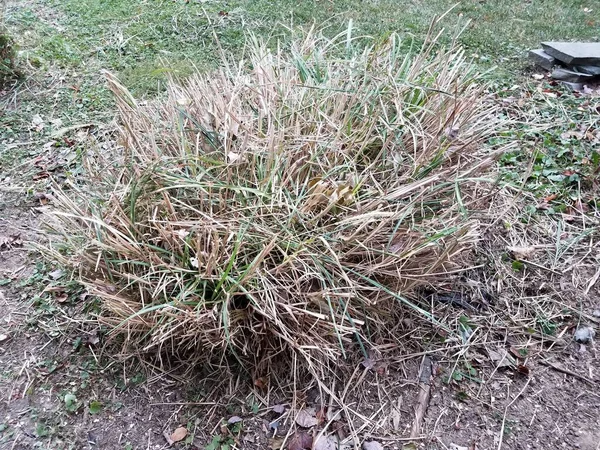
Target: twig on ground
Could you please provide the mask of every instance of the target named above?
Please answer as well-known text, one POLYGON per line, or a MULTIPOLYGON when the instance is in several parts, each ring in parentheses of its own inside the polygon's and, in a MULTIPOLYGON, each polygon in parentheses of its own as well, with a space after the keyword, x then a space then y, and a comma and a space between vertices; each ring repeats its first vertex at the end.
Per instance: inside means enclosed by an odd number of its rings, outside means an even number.
POLYGON ((419 377, 419 385, 420 389, 416 407, 415 408, 415 418, 410 436, 413 438, 420 435, 420 427, 429 403, 431 388, 431 380, 433 372, 433 364, 431 360, 428 356, 424 356, 419 377))
POLYGON ((594 275, 593 275, 588 284, 585 290, 584 294, 587 295, 592 287, 593 287, 600 277, 600 266, 594 275))
POLYGON ((570 370, 557 365, 546 360, 540 360, 539 363, 543 365, 551 368, 559 372, 572 376, 576 378, 587 382, 595 386, 599 383, 598 382, 582 375, 576 373, 570 370))
POLYGON ((528 378, 526 383, 522 389, 519 392, 510 402, 506 407, 503 416, 499 439, 498 450, 500 450, 502 446, 503 440, 504 430, 505 426, 506 418, 508 411, 508 410, 523 393, 526 389, 531 381, 531 378, 528 378))

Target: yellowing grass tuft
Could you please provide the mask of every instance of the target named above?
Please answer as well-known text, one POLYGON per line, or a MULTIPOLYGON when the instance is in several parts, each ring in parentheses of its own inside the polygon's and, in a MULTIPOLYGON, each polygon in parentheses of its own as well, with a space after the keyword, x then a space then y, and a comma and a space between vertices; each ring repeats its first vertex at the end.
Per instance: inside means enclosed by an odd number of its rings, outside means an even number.
POLYGON ((313 374, 321 370, 318 364, 335 361, 350 351, 367 350, 379 325, 390 322, 399 308, 411 308, 433 321, 429 314, 408 299, 416 287, 443 279, 445 273, 463 266, 463 253, 475 239, 475 223, 467 218, 467 201, 477 175, 491 162, 480 145, 498 129, 496 111, 486 99, 483 80, 459 48, 441 49, 431 42, 416 56, 405 56, 396 34, 359 51, 349 32, 330 41, 311 31, 289 48, 273 51, 253 38, 249 40, 247 61, 224 61, 224 68, 216 73, 195 75, 183 85, 171 84, 165 99, 141 107, 110 73, 106 78, 118 101, 125 150, 82 188, 57 194, 63 242, 69 250, 66 262, 78 268, 81 279, 103 302, 102 320, 138 350, 186 354, 207 361, 230 356, 255 367, 295 355, 313 374))

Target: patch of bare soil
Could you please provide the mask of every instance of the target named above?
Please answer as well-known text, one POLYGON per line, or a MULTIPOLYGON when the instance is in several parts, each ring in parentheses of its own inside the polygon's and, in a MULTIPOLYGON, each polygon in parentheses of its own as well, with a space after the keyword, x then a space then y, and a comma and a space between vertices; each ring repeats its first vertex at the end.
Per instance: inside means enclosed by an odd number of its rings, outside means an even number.
POLYGON ((4 243, 0 249, 0 278, 7 284, 0 288, 0 369, 0 449, 46 448, 50 449, 127 448, 128 442, 135 448, 162 448, 165 441, 162 431, 178 426, 181 419, 177 408, 151 404, 176 400, 181 391, 164 381, 150 388, 139 373, 123 373, 119 367, 103 367, 98 361, 91 347, 86 351, 77 350, 76 341, 95 342, 91 334, 69 324, 75 306, 64 303, 51 304, 44 301, 40 290, 51 278, 35 267, 39 257, 35 252, 29 257, 25 242, 37 238, 38 215, 31 206, 14 207, 14 199, 0 192, 0 241, 4 243), (70 404, 68 395, 74 395, 75 399, 70 404))

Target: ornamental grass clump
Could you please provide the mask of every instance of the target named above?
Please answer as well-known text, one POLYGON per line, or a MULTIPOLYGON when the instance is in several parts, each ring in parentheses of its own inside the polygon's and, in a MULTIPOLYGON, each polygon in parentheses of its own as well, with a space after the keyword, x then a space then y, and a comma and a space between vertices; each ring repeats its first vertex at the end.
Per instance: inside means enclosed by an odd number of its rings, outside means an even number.
POLYGON ((498 130, 496 111, 486 97, 484 80, 458 47, 444 49, 431 39, 417 55, 407 54, 397 34, 359 48, 349 32, 332 39, 310 31, 287 47, 273 50, 257 39, 249 38, 243 62, 225 59, 219 71, 195 75, 182 84, 171 82, 165 97, 147 104, 138 103, 112 74, 105 75, 118 103, 123 149, 119 154, 102 155, 109 161, 67 190, 57 190, 56 229, 63 234, 54 256, 75 269, 80 279, 101 301, 100 318, 122 342, 126 351, 183 357, 207 363, 236 360, 261 372, 270 364, 289 368, 293 361, 315 374, 350 354, 366 353, 376 336, 381 336, 402 310, 412 310, 434 325, 436 319, 414 301, 415 288, 442 282, 449 272, 459 270, 465 263, 465 253, 476 238, 476 223, 468 218, 468 209, 479 172, 489 166, 491 155, 482 150, 482 143, 498 130))

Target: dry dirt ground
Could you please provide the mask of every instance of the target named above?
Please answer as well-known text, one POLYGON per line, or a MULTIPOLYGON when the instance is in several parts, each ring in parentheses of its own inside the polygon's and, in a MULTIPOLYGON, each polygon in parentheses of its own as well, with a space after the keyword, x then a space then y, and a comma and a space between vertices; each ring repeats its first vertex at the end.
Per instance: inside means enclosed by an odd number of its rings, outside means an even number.
MULTIPOLYGON (((345 400, 340 406, 325 391, 298 382, 279 392, 245 374, 199 368, 185 374, 177 368, 165 373, 147 362, 123 360, 109 353, 93 319, 96 301, 69 280, 69 274, 47 264, 32 244, 45 244, 49 238, 42 225, 44 209, 52 207, 49 179, 62 182, 61 171, 76 169, 75 151, 89 144, 109 149, 117 144, 110 116, 99 126, 68 130, 58 146, 34 122, 0 143, 0 156, 17 155, 19 160, 0 165, 0 449, 151 449, 174 448, 205 449, 276 449, 306 433, 311 436, 332 434, 346 443, 319 448, 412 449, 600 449, 600 361, 594 339, 584 344, 574 341, 575 330, 586 325, 600 333, 600 257, 598 212, 576 211, 523 224, 518 211, 532 199, 501 189, 483 219, 489 223, 502 218, 483 230, 481 244, 474 258, 474 270, 461 279, 488 291, 483 307, 466 307, 464 302, 431 301, 430 310, 463 332, 461 340, 438 343, 411 316, 398 323, 393 341, 381 342, 371 358, 345 367, 331 390, 345 400), (525 267, 516 271, 506 256, 508 247, 528 248, 525 267), (180 426, 188 432, 182 440, 170 445, 167 438, 180 426), (297 427, 299 413, 317 426, 297 427), (419 410, 425 415, 411 439, 419 410)), ((27 97, 30 108, 37 95, 49 97, 63 90, 78 75, 51 72, 12 91, 3 91, 5 114, 19 109, 27 97)), ((45 118, 54 117, 60 101, 39 106, 45 118)), ((476 302, 471 291, 463 296, 476 302)))

